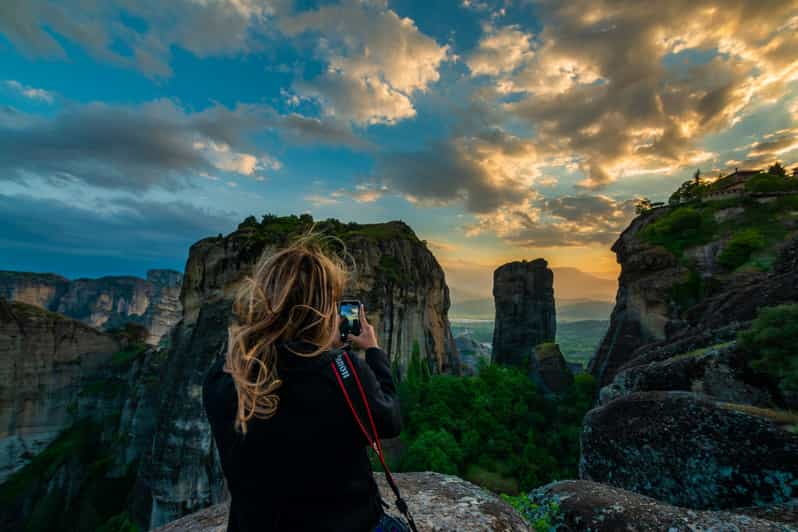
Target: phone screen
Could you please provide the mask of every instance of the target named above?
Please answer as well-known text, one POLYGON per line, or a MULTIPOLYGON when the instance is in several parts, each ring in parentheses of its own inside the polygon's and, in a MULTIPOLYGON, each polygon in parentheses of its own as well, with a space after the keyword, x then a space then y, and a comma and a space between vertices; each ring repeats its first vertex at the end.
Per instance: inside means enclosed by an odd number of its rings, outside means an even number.
POLYGON ((342 303, 341 306, 340 313, 342 317, 347 318, 351 324, 356 320, 359 320, 359 305, 355 303, 342 303))
POLYGON ((360 308, 360 302, 356 300, 351 300, 347 301, 341 301, 340 306, 340 314, 342 318, 340 330, 343 339, 348 333, 356 336, 360 334, 360 322, 359 318, 360 308))

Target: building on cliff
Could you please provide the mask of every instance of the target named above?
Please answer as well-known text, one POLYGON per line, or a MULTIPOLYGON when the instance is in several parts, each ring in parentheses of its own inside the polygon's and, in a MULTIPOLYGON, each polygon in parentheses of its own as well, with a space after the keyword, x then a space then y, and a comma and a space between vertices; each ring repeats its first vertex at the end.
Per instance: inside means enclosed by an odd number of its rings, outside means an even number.
POLYGON ((556 335, 556 314, 553 285, 553 273, 544 259, 540 258, 535 260, 511 262, 500 267, 494 272, 493 291, 496 312, 493 338, 492 359, 496 363, 512 365, 520 367, 526 366, 537 345, 546 342, 553 342, 556 335))

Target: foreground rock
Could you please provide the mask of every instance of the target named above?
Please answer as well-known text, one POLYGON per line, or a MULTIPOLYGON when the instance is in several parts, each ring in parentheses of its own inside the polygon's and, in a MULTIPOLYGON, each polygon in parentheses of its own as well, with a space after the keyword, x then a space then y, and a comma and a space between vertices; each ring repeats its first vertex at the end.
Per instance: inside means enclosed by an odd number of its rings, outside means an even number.
MULTIPOLYGON (((419 530, 427 532, 444 531, 493 531, 497 532, 528 531, 529 527, 515 510, 494 495, 457 477, 427 472, 423 473, 396 473, 395 479, 410 508, 419 530)), ((222 532, 226 529, 229 505, 224 502, 155 529, 159 532, 222 532)), ((385 496, 391 493, 382 474, 376 474, 378 484, 387 501, 392 503, 393 498, 385 496)))
POLYGON ((556 313, 553 288, 553 273, 544 259, 537 259, 530 262, 526 261, 514 262, 503 265, 494 272, 493 289, 496 312, 492 354, 493 362, 524 367, 538 344, 554 341, 556 334, 556 313))
POLYGON ((172 270, 148 270, 146 279, 130 276, 112 276, 93 279, 82 278, 71 281, 58 275, 8 271, 0 271, 0 296, 9 300, 27 303, 77 319, 94 327, 107 330, 119 327, 128 321, 144 325, 150 331, 146 342, 151 345, 158 345, 180 319, 182 315, 179 296, 183 274, 172 270))
POLYGON ((0 483, 27 463, 51 442, 71 421, 69 406, 77 397, 84 376, 94 371, 120 349, 120 345, 112 336, 95 330, 83 323, 29 304, 17 302, 10 303, 0 297, 0 391, 0 483))
POLYGON ((698 509, 721 509, 786 502, 798 493, 798 435, 794 430, 798 416, 749 406, 714 401, 701 395, 687 392, 644 392, 628 394, 591 411, 585 417, 581 439, 580 477, 644 494, 671 504, 698 509))
MULTIPOLYGON (((157 526, 220 501, 224 494, 221 470, 201 403, 201 385, 205 369, 210 365, 224 343, 232 316, 231 299, 262 253, 276 250, 311 227, 312 218, 306 216, 266 217, 261 223, 252 218, 245 220, 231 235, 207 238, 191 246, 181 296, 185 316, 174 332, 164 379, 170 385, 163 389, 157 431, 142 483, 150 492, 151 507, 148 516, 136 515, 138 520, 157 526)), ((346 293, 363 301, 369 318, 398 371, 407 369, 414 343, 418 344, 422 362, 428 364, 432 373, 458 373, 460 364, 448 320, 449 295, 442 269, 429 249, 406 224, 399 222, 366 225, 346 224, 330 220, 317 224, 315 230, 339 237, 357 267, 346 293)))
POLYGON ((596 532, 635 531, 668 532, 685 531, 716 531, 737 532, 760 531, 786 531, 795 530, 798 522, 794 503, 780 507, 749 509, 740 509, 729 511, 697 511, 670 505, 642 495, 595 482, 574 480, 552 483, 536 490, 529 495, 533 502, 546 508, 556 505, 559 509, 552 512, 552 525, 558 525, 568 530, 580 530, 596 532))

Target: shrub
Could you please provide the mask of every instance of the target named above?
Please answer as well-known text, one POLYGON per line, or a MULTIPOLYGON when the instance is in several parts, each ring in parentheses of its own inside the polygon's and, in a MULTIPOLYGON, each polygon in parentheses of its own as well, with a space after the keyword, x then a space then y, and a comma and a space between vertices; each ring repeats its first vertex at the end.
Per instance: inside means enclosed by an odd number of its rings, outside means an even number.
POLYGON ((746 183, 746 190, 753 193, 766 193, 792 191, 798 189, 798 180, 787 177, 784 175, 775 175, 768 173, 760 173, 750 178, 746 183))
POLYGON ((739 345, 749 353, 750 366, 771 376, 775 379, 782 390, 788 392, 798 392, 798 304, 788 304, 771 307, 761 308, 750 329, 739 333, 738 337, 739 345))
POLYGON ((471 480, 487 488, 503 491, 517 488, 527 490, 558 478, 573 478, 577 475, 581 421, 593 401, 594 381, 590 375, 578 375, 571 389, 559 400, 545 400, 526 374, 515 368, 487 365, 476 376, 460 377, 448 375, 433 375, 423 378, 408 376, 399 386, 404 422, 402 439, 409 447, 400 461, 401 469, 430 469, 446 473, 457 471, 465 472, 471 480))
POLYGON ((740 266, 748 261, 753 253, 765 247, 766 241, 762 234, 757 230, 752 228, 748 228, 735 233, 718 257, 718 262, 725 267, 732 270, 740 266))
POLYGON ((714 236, 716 225, 712 216, 701 212, 691 207, 680 207, 645 227, 641 234, 644 239, 653 244, 661 245, 678 256, 688 247, 709 242, 714 236))

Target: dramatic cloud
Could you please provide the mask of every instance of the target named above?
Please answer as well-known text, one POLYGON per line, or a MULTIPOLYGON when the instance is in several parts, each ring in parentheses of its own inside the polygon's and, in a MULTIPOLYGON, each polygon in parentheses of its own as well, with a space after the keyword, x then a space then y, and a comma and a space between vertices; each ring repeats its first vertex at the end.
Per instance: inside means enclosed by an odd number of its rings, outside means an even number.
POLYGON ((468 57, 467 62, 469 68, 474 75, 486 75, 495 76, 513 71, 523 63, 531 59, 533 54, 531 50, 531 35, 523 32, 516 26, 509 26, 497 29, 488 28, 486 34, 482 37, 476 50, 468 57))
POLYGON ((192 175, 219 170, 249 175, 265 168, 279 168, 278 163, 264 154, 247 153, 246 135, 262 127, 262 113, 256 108, 241 106, 233 110, 218 105, 197 113, 187 113, 170 101, 160 100, 137 106, 112 106, 99 103, 69 107, 51 119, 25 116, 15 121, 13 116, 0 122, 0 166, 3 170, 1 178, 23 180, 26 174, 31 173, 55 179, 75 180, 99 187, 141 190, 156 186, 172 190, 185 186, 192 175))
POLYGON ((454 138, 447 142, 440 142, 418 151, 389 153, 379 156, 375 177, 393 191, 400 193, 412 202, 431 205, 442 205, 462 201, 469 211, 477 213, 487 213, 534 196, 532 186, 537 175, 536 166, 537 155, 535 149, 530 143, 498 129, 490 129, 473 136, 454 138))
POLYGON ((4 0, 0 5, 0 31, 17 47, 33 57, 65 57, 66 53, 53 34, 62 36, 82 46, 95 57, 121 65, 136 68, 151 76, 168 76, 172 74, 169 64, 172 46, 179 46, 200 57, 246 51, 255 46, 252 27, 257 23, 260 33, 269 27, 264 23, 272 11, 271 3, 266 0, 215 0, 207 1, 185 0, 116 0, 106 1, 4 0), (120 43, 127 51, 120 50, 120 43))
MULTIPOLYGON (((14 267, 24 267, 24 256, 35 262, 39 256, 63 256, 66 264, 69 256, 97 257, 105 260, 118 258, 124 266, 141 263, 150 268, 154 264, 168 264, 181 268, 190 245, 201 238, 231 231, 240 217, 228 213, 211 212, 183 202, 160 202, 125 198, 107 199, 93 207, 78 207, 73 204, 51 199, 44 199, 23 195, 0 195, 0 245, 8 254, 5 260, 14 261, 14 267)), ((63 264, 59 262, 49 266, 62 272, 63 264)))
MULTIPOLYGON (((585 176, 583 187, 596 188, 625 175, 652 172, 669 173, 683 166, 695 166, 717 156, 699 149, 696 143, 708 133, 719 131, 735 123, 755 102, 772 101, 784 95, 789 82, 798 79, 798 15, 793 1, 781 0, 766 3, 750 0, 723 2, 705 0, 646 3, 577 0, 569 3, 541 1, 539 12, 543 25, 536 48, 521 56, 516 49, 511 55, 524 63, 519 66, 511 60, 512 70, 493 63, 498 95, 513 93, 521 97, 503 107, 508 113, 525 118, 536 131, 535 140, 576 157, 585 176)), ((513 28, 505 28, 488 33, 483 41, 513 32, 513 28)), ((473 70, 474 74, 488 73, 489 67, 473 70)))
POLYGON ((533 203, 527 202, 519 208, 507 209, 492 215, 478 215, 478 223, 470 229, 469 234, 475 235, 485 231, 491 231, 513 244, 529 247, 570 246, 580 246, 594 244, 610 244, 615 240, 620 232, 634 216, 634 200, 618 201, 602 195, 581 195, 565 196, 533 203))
POLYGON ((347 146, 354 149, 363 150, 369 150, 374 148, 371 144, 353 133, 348 124, 339 122, 304 116, 294 113, 277 117, 271 122, 288 141, 299 144, 310 144, 314 143, 347 146))
POLYGON ((392 123, 416 115, 411 98, 416 91, 422 92, 439 79, 438 67, 447 57, 449 47, 437 45, 436 41, 420 32, 411 19, 401 17, 387 7, 385 2, 346 0, 340 4, 325 5, 320 8, 280 18, 278 22, 280 28, 287 36, 296 37, 308 34, 318 37, 316 49, 319 56, 327 65, 326 70, 316 78, 296 82, 293 87, 302 96, 319 100, 326 114, 361 124, 392 123))
POLYGON ((24 85, 14 80, 6 80, 5 84, 7 87, 28 99, 40 101, 50 104, 53 103, 55 97, 53 93, 49 91, 24 85))

